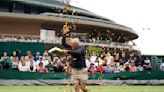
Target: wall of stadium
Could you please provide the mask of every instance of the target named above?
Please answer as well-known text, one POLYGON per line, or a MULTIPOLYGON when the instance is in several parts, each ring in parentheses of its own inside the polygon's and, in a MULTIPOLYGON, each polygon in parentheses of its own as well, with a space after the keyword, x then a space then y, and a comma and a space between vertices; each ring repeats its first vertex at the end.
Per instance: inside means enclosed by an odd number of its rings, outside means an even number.
POLYGON ((30 35, 34 35, 39 36, 40 34, 40 26, 41 24, 37 22, 26 21, 22 21, 16 20, 17 21, 11 20, 4 20, 6 21, 0 20, 0 34, 15 34, 30 35))

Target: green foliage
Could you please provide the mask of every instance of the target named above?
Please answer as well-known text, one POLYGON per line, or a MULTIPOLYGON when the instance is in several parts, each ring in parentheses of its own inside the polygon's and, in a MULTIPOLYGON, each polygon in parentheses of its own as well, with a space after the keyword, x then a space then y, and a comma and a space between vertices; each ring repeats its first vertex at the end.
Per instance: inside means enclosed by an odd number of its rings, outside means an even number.
POLYGON ((92 54, 92 52, 97 52, 95 53, 99 54, 101 53, 101 49, 98 47, 93 46, 89 46, 86 48, 87 54, 92 54))

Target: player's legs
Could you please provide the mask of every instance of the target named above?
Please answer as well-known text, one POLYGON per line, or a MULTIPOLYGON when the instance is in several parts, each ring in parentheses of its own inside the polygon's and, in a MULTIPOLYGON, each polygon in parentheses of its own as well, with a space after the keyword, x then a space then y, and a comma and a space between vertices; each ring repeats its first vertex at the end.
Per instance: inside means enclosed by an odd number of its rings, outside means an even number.
POLYGON ((87 88, 86 87, 87 82, 88 78, 88 75, 87 70, 88 69, 84 68, 80 71, 80 75, 79 79, 80 77, 79 81, 80 87, 83 92, 88 92, 87 88))
POLYGON ((87 87, 86 89, 86 84, 85 83, 81 83, 80 86, 81 90, 84 92, 88 92, 87 87))
POLYGON ((79 83, 74 83, 74 88, 75 92, 80 92, 80 87, 79 83))

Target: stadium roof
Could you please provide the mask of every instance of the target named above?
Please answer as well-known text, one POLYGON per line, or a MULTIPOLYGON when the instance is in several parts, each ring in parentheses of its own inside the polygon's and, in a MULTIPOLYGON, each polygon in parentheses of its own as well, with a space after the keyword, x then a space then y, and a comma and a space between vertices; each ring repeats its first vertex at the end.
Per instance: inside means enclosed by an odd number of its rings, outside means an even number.
MULTIPOLYGON (((71 12, 71 14, 64 14, 61 16, 58 12, 54 13, 45 12, 38 15, 30 14, 16 14, 14 13, 11 15, 7 13, 0 13, 0 17, 13 18, 19 19, 23 19, 27 20, 28 19, 32 21, 40 21, 44 26, 49 27, 50 24, 52 28, 53 27, 56 25, 56 27, 60 27, 61 29, 61 24, 62 26, 65 19, 67 22, 71 22, 75 20, 75 18, 78 22, 79 29, 84 31, 93 30, 102 30, 102 32, 105 32, 106 30, 110 30, 110 32, 118 34, 115 36, 120 36, 123 34, 127 39, 128 40, 132 40, 138 38, 138 36, 136 32, 132 29, 128 27, 118 24, 117 23, 113 21, 100 16, 93 13, 84 9, 78 8, 79 7, 70 6, 72 7, 68 9, 68 12, 71 12), (78 16, 76 16, 72 15, 73 10, 75 10, 78 12, 78 16), (58 22, 60 23, 55 23, 58 22)), ((59 10, 63 10, 66 5, 66 3, 62 0, 2 0, 8 3, 12 2, 21 3, 19 4, 24 4, 36 7, 51 8, 49 9, 59 10)))
MULTIPOLYGON (((56 9, 60 9, 63 10, 64 6, 65 8, 66 2, 65 4, 64 0, 4 0, 6 1, 10 1, 22 3, 31 5, 36 6, 51 8, 54 9, 52 8, 56 9)), ((108 19, 101 16, 95 14, 91 12, 84 9, 83 9, 73 6, 72 5, 70 9, 68 9, 68 13, 70 11, 71 13, 74 9, 77 10, 80 15, 83 15, 88 17, 100 19, 105 20, 112 21, 110 22, 116 23, 113 21, 108 19)))

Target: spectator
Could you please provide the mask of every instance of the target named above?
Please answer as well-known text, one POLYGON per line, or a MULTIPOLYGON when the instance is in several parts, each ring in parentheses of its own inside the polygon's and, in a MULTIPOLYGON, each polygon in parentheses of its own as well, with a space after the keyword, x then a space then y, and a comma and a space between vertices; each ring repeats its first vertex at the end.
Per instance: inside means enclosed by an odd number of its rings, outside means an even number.
POLYGON ((40 62, 38 67, 37 68, 37 72, 47 72, 47 70, 43 64, 44 63, 40 62))
POLYGON ((57 63, 57 66, 55 68, 55 72, 64 72, 64 67, 62 66, 64 66, 59 59, 56 63, 57 63))
POLYGON ((131 52, 130 54, 130 58, 128 60, 129 63, 136 63, 136 58, 134 56, 134 52, 131 52))
POLYGON ((42 59, 43 61, 42 62, 45 67, 48 63, 48 60, 47 60, 49 57, 47 52, 44 52, 42 59))
POLYGON ((115 66, 113 70, 114 73, 118 73, 122 71, 122 67, 121 69, 119 62, 115 62, 115 66))
POLYGON ((91 63, 94 63, 95 62, 97 57, 96 52, 92 52, 92 56, 90 58, 91 63))
POLYGON ((28 61, 30 56, 32 56, 31 51, 28 50, 26 53, 28 54, 25 56, 25 61, 28 61))
POLYGON ((104 60, 102 59, 104 59, 104 55, 102 53, 99 58, 98 56, 98 58, 99 64, 102 65, 103 65, 104 60))
POLYGON ((52 64, 55 66, 57 66, 57 61, 60 59, 56 56, 51 57, 53 58, 52 64))
POLYGON ((17 55, 17 52, 15 51, 13 51, 13 55, 10 57, 12 65, 12 69, 17 70, 18 70, 19 59, 17 55))
POLYGON ((97 57, 94 63, 94 64, 97 68, 100 64, 99 65, 99 61, 98 57, 97 57))
POLYGON ((139 52, 138 55, 136 62, 136 66, 140 65, 139 64, 139 62, 142 66, 144 64, 144 60, 141 54, 141 52, 139 52))
POLYGON ((117 53, 114 57, 114 62, 120 62, 119 59, 119 53, 117 53))
POLYGON ((19 66, 18 67, 19 71, 24 71, 22 72, 29 71, 30 71, 30 67, 26 65, 25 57, 23 56, 22 56, 19 62, 19 66))
POLYGON ((96 65, 96 72, 104 73, 105 71, 102 65, 98 65, 97 67, 96 65))
POLYGON ((122 65, 126 63, 127 61, 125 52, 122 52, 121 58, 119 59, 120 63, 120 65, 122 65))
POLYGON ((88 71, 92 73, 95 73, 96 71, 96 66, 92 63, 91 63, 89 68, 88 71))
POLYGON ((136 72, 137 70, 137 69, 134 62, 131 62, 130 66, 130 70, 129 68, 130 72, 136 72))
POLYGON ((37 50, 36 55, 34 58, 35 61, 39 60, 40 52, 38 51, 37 50))
POLYGON ((39 63, 43 63, 44 67, 45 66, 49 63, 48 62, 47 60, 44 61, 42 56, 39 56, 39 60, 36 61, 36 64, 38 67, 39 63))
POLYGON ((142 62, 139 62, 137 67, 137 71, 143 71, 144 69, 141 63, 142 62))
POLYGON ((2 69, 5 70, 11 69, 11 62, 10 58, 7 54, 7 52, 4 52, 3 55, 4 56, 0 58, 2 59, 0 60, 2 64, 2 69))
POLYGON ((71 63, 73 59, 72 56, 69 55, 69 57, 68 55, 64 64, 64 70, 65 72, 69 71, 70 73, 71 69, 70 63, 71 65, 70 61, 71 63))
POLYGON ((113 71, 110 65, 106 66, 104 66, 104 69, 105 73, 112 72, 113 71))
POLYGON ((26 60, 26 64, 29 64, 26 66, 30 67, 30 71, 32 72, 36 72, 36 68, 37 66, 35 61, 31 55, 29 58, 29 59, 28 63, 26 60))
POLYGON ((46 61, 48 58, 49 57, 47 52, 44 52, 43 55, 42 59, 44 60, 42 61, 46 61))
POLYGON ((115 70, 115 63, 113 62, 112 61, 109 65, 111 72, 114 72, 115 70))
POLYGON ((106 54, 105 59, 108 61, 105 63, 110 64, 112 61, 113 63, 113 57, 110 52, 106 52, 108 53, 106 54))
POLYGON ((126 62, 124 65, 124 69, 126 72, 130 72, 130 67, 131 67, 129 62, 126 62))
POLYGON ((85 58, 86 65, 89 70, 89 68, 91 63, 90 58, 91 57, 87 56, 85 58))
POLYGON ((45 66, 48 72, 54 72, 54 64, 53 66, 52 61, 50 57, 46 60, 48 60, 48 64, 45 66))
POLYGON ((145 60, 144 61, 144 65, 143 63, 144 70, 151 70, 152 69, 150 60, 147 56, 145 60))
POLYGON ((110 64, 107 64, 108 62, 106 58, 104 58, 102 64, 100 65, 106 66, 110 64))

